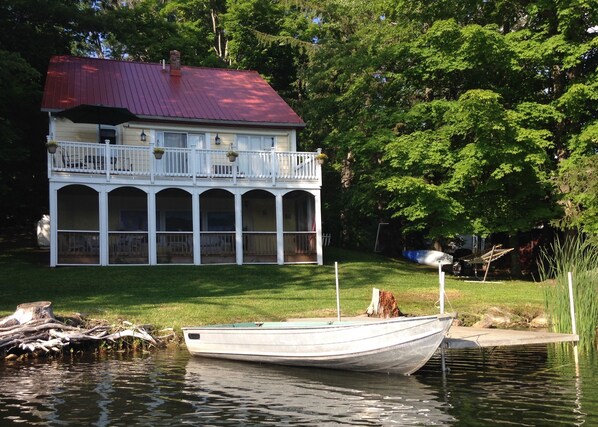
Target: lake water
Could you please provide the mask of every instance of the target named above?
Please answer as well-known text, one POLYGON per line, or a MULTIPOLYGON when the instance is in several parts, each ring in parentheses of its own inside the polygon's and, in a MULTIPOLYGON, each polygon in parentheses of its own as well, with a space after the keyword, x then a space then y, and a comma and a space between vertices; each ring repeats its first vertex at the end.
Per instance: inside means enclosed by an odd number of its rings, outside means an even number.
POLYGON ((442 373, 440 355, 436 355, 421 371, 409 377, 261 365, 192 358, 184 351, 163 351, 135 357, 78 357, 17 363, 0 363, 0 426, 16 424, 61 426, 66 425, 120 426, 141 425, 154 426, 169 425, 294 425, 309 426, 340 425, 445 425, 450 426, 515 425, 541 426, 598 425, 598 369, 596 357, 581 357, 578 374, 571 358, 552 345, 488 350, 447 351, 445 361, 450 371, 442 373))

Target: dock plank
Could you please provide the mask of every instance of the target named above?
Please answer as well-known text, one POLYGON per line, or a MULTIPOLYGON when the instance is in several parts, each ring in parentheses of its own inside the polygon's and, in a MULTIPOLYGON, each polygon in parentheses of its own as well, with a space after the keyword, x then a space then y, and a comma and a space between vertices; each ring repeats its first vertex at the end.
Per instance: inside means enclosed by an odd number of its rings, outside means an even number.
POLYGON ((479 328, 452 326, 447 335, 443 343, 445 348, 454 349, 476 348, 541 344, 565 342, 574 342, 579 341, 579 336, 572 334, 566 334, 538 331, 529 331, 498 329, 479 328))

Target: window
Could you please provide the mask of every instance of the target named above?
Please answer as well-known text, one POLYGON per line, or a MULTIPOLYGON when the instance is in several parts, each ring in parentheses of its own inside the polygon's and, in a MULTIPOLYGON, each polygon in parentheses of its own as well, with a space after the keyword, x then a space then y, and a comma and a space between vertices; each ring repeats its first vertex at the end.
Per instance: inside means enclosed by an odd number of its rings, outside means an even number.
POLYGON ((245 135, 237 135, 237 141, 238 149, 241 151, 262 151, 269 150, 274 147, 275 147, 276 139, 274 136, 245 135))
POLYGON ((187 133, 163 132, 164 137, 163 144, 164 147, 179 148, 187 148, 187 133))

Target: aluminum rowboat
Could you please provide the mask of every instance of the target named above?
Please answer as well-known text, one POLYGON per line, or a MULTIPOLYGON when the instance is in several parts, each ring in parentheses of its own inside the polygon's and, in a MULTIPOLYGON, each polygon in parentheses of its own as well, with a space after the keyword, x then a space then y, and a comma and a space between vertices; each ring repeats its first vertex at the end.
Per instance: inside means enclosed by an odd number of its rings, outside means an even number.
POLYGON ((450 327, 454 316, 448 314, 416 317, 403 317, 374 321, 370 319, 345 321, 264 322, 229 324, 182 328, 188 350, 195 356, 296 366, 301 366, 370 372, 379 372, 408 375, 422 367, 437 350, 450 327))

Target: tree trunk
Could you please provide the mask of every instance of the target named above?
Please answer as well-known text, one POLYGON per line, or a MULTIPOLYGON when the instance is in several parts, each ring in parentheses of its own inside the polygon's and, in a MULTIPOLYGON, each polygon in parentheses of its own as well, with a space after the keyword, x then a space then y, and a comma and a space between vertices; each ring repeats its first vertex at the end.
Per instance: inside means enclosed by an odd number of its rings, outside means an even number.
POLYGON ((514 234, 509 234, 509 244, 513 249, 510 254, 511 260, 510 258, 511 264, 511 276, 518 278, 522 276, 519 248, 519 237, 517 232, 514 232, 514 234))
POLYGON ((373 288, 372 299, 370 306, 366 310, 368 317, 391 318, 402 316, 405 316, 399 309, 394 295, 389 291, 380 290, 377 288, 373 288))
POLYGON ((33 320, 46 319, 54 319, 54 316, 51 302, 47 301, 24 303, 17 306, 17 310, 13 314, 2 319, 0 319, 0 327, 6 327, 27 323, 33 320))

